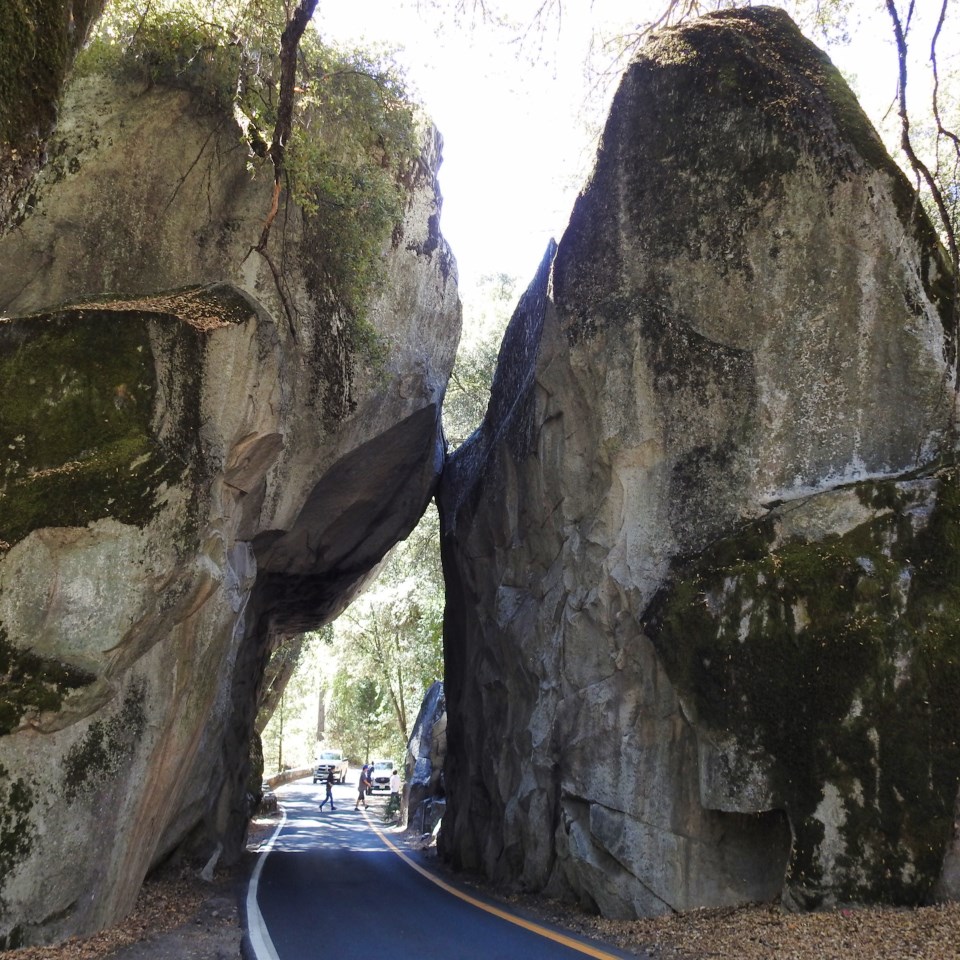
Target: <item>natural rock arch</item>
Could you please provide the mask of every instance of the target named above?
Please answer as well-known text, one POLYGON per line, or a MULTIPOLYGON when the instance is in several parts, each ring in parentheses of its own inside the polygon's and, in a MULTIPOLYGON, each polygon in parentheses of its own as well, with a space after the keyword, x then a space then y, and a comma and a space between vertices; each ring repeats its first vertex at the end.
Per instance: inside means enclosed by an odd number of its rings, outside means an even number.
POLYGON ((27 381, 26 400, 0 399, 4 497, 1 501, 0 648, 9 676, 0 742, 0 934, 8 944, 92 930, 126 911, 149 865, 183 842, 236 851, 243 831, 244 758, 266 660, 278 639, 331 619, 364 584, 379 558, 414 525, 438 481, 447 579, 448 812, 440 844, 452 863, 626 916, 781 895, 802 905, 851 897, 908 900, 957 893, 957 746, 953 690, 958 640, 951 627, 955 551, 955 407, 946 261, 911 191, 830 64, 775 10, 726 12, 660 35, 630 69, 614 105, 596 170, 557 249, 551 248, 506 333, 488 414, 479 432, 444 465, 439 410, 459 331, 455 265, 437 230, 439 140, 426 143, 403 225, 386 251, 386 281, 370 320, 391 346, 382 364, 349 346, 343 315, 312 297, 299 212, 282 214, 270 236, 288 258, 293 320, 250 244, 262 221, 263 201, 232 122, 197 114, 186 91, 138 91, 97 78, 75 83, 64 102, 57 146, 18 231, 0 237, 0 356, 4 383, 27 381), (752 664, 763 663, 779 696, 795 687, 825 708, 815 723, 778 723, 752 664), (931 719, 941 730, 904 773, 882 756, 931 719), (884 615, 894 626, 865 633, 871 656, 850 661, 852 620, 884 615), (823 685, 815 674, 838 657, 857 668, 841 684, 823 685), (903 799, 902 786, 923 769, 935 771, 922 795, 903 799), (784 667, 776 646, 803 651, 784 667), (793 766, 783 752, 813 745, 793 766), (896 847, 896 883, 883 879, 896 847), (107 858, 86 856, 111 837, 107 858), (878 847, 877 822, 894 840, 878 847))
POLYGON ((310 272, 308 225, 294 204, 277 216, 268 252, 285 273, 282 299, 267 261, 254 252, 272 182, 270 167, 250 175, 245 141, 230 117, 196 107, 191 91, 132 86, 92 76, 74 82, 65 96, 51 161, 32 186, 31 209, 17 228, 0 237, 0 344, 3 495, 0 502, 0 635, 8 678, 0 750, 0 796, 4 805, 0 937, 9 945, 92 931, 127 912, 149 867, 184 842, 207 854, 220 842, 227 861, 238 855, 246 828, 247 754, 266 664, 277 642, 333 619, 363 586, 385 553, 417 523, 433 491, 443 458, 440 405, 458 341, 460 316, 454 259, 437 230, 440 138, 428 129, 420 159, 410 174, 405 218, 384 251, 383 282, 366 315, 382 349, 367 353, 332 298, 318 298, 310 272))

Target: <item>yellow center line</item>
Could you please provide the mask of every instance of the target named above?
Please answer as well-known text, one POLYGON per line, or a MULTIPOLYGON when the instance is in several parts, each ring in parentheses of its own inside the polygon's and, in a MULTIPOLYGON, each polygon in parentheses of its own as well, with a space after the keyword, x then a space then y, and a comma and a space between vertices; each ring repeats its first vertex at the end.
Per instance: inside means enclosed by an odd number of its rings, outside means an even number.
POLYGON ((393 843, 370 818, 368 812, 363 810, 368 823, 383 843, 412 869, 448 893, 481 910, 538 935, 598 960, 623 960, 619 957, 586 943, 522 918, 505 910, 484 902, 452 886, 433 873, 417 863, 393 843))

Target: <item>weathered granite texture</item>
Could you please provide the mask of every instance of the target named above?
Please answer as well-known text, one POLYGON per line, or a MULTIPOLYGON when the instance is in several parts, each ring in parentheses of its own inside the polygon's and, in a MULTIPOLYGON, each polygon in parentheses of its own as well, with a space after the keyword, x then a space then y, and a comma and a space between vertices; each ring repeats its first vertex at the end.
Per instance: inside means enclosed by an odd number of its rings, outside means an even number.
POLYGON ((951 849, 960 762, 960 718, 955 696, 960 658, 956 478, 951 468, 955 409, 949 265, 905 178, 884 151, 839 74, 780 10, 758 8, 716 14, 656 36, 628 70, 612 106, 595 169, 555 254, 551 249, 505 334, 486 420, 445 468, 439 496, 446 577, 447 813, 441 833, 441 852, 457 866, 484 870, 492 879, 569 896, 616 918, 778 897, 803 905, 849 899, 915 902, 932 894, 951 849))
POLYGON ((105 0, 32 0, 28 3, 13 2, 0 5, 0 224, 16 206, 19 194, 41 165, 45 140, 53 128, 64 80, 91 27, 105 7, 105 0))
POLYGON ((437 229, 439 140, 431 133, 410 190, 405 223, 385 249, 385 280, 367 316, 381 349, 367 354, 348 337, 348 318, 314 298, 310 242, 295 204, 282 206, 267 250, 280 273, 286 310, 268 262, 255 251, 274 182, 268 165, 251 173, 242 139, 231 118, 196 109, 189 92, 155 88, 145 91, 93 78, 77 83, 66 96, 50 162, 33 188, 30 216, 0 239, 0 670, 5 680, 0 712, 0 943, 33 942, 96 929, 127 911, 149 867, 184 842, 207 856, 220 842, 227 860, 237 855, 245 829, 247 752, 265 665, 277 640, 330 620, 354 597, 387 550, 416 524, 432 492, 443 458, 438 412, 460 333, 455 264, 437 229))
POLYGON ((443 681, 436 681, 426 692, 408 742, 405 763, 405 784, 401 815, 406 828, 421 833, 430 833, 445 811, 445 797, 443 774, 446 756, 446 707, 443 681))

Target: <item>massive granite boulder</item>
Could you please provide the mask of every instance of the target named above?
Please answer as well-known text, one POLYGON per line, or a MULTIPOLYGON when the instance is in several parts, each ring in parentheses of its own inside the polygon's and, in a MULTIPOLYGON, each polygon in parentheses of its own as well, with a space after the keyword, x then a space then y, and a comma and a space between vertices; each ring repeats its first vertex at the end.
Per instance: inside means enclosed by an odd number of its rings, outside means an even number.
POLYGON ((0 944, 41 941, 99 928, 128 910, 148 869, 183 843, 207 857, 220 845, 226 859, 238 854, 245 829, 247 754, 266 662, 278 642, 333 618, 363 586, 386 552, 416 524, 432 493, 444 457, 439 410, 460 333, 455 264, 437 228, 439 138, 428 130, 420 162, 410 174, 405 219, 384 246, 383 278, 360 329, 317 277, 315 224, 292 203, 282 204, 264 254, 254 250, 271 203, 273 168, 252 156, 231 115, 199 108, 192 91, 127 85, 92 76, 76 82, 66 96, 48 165, 32 187, 27 218, 0 238, 0 641, 0 944))
POLYGON ((838 72, 780 10, 759 8, 718 13, 657 35, 628 69, 613 103, 595 168, 557 250, 550 250, 505 333, 485 422, 450 459, 441 482, 442 546, 446 576, 447 810, 439 842, 449 861, 500 881, 570 897, 616 918, 774 898, 802 906, 849 900, 912 902, 957 893, 955 808, 960 774, 960 611, 954 380, 956 351, 950 265, 908 182, 887 154, 838 72))

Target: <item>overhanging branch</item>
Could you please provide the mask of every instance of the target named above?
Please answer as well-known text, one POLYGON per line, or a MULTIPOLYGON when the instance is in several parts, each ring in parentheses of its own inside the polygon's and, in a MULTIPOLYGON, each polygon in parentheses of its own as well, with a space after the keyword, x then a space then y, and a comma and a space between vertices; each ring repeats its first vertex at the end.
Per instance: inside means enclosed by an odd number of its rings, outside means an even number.
POLYGON ((285 170, 285 156, 286 146, 292 131, 299 44, 318 4, 318 0, 300 0, 281 35, 280 46, 280 84, 277 115, 272 141, 268 152, 274 167, 274 183, 271 207, 263 227, 257 249, 260 253, 266 249, 271 227, 278 211, 280 191, 285 170))

